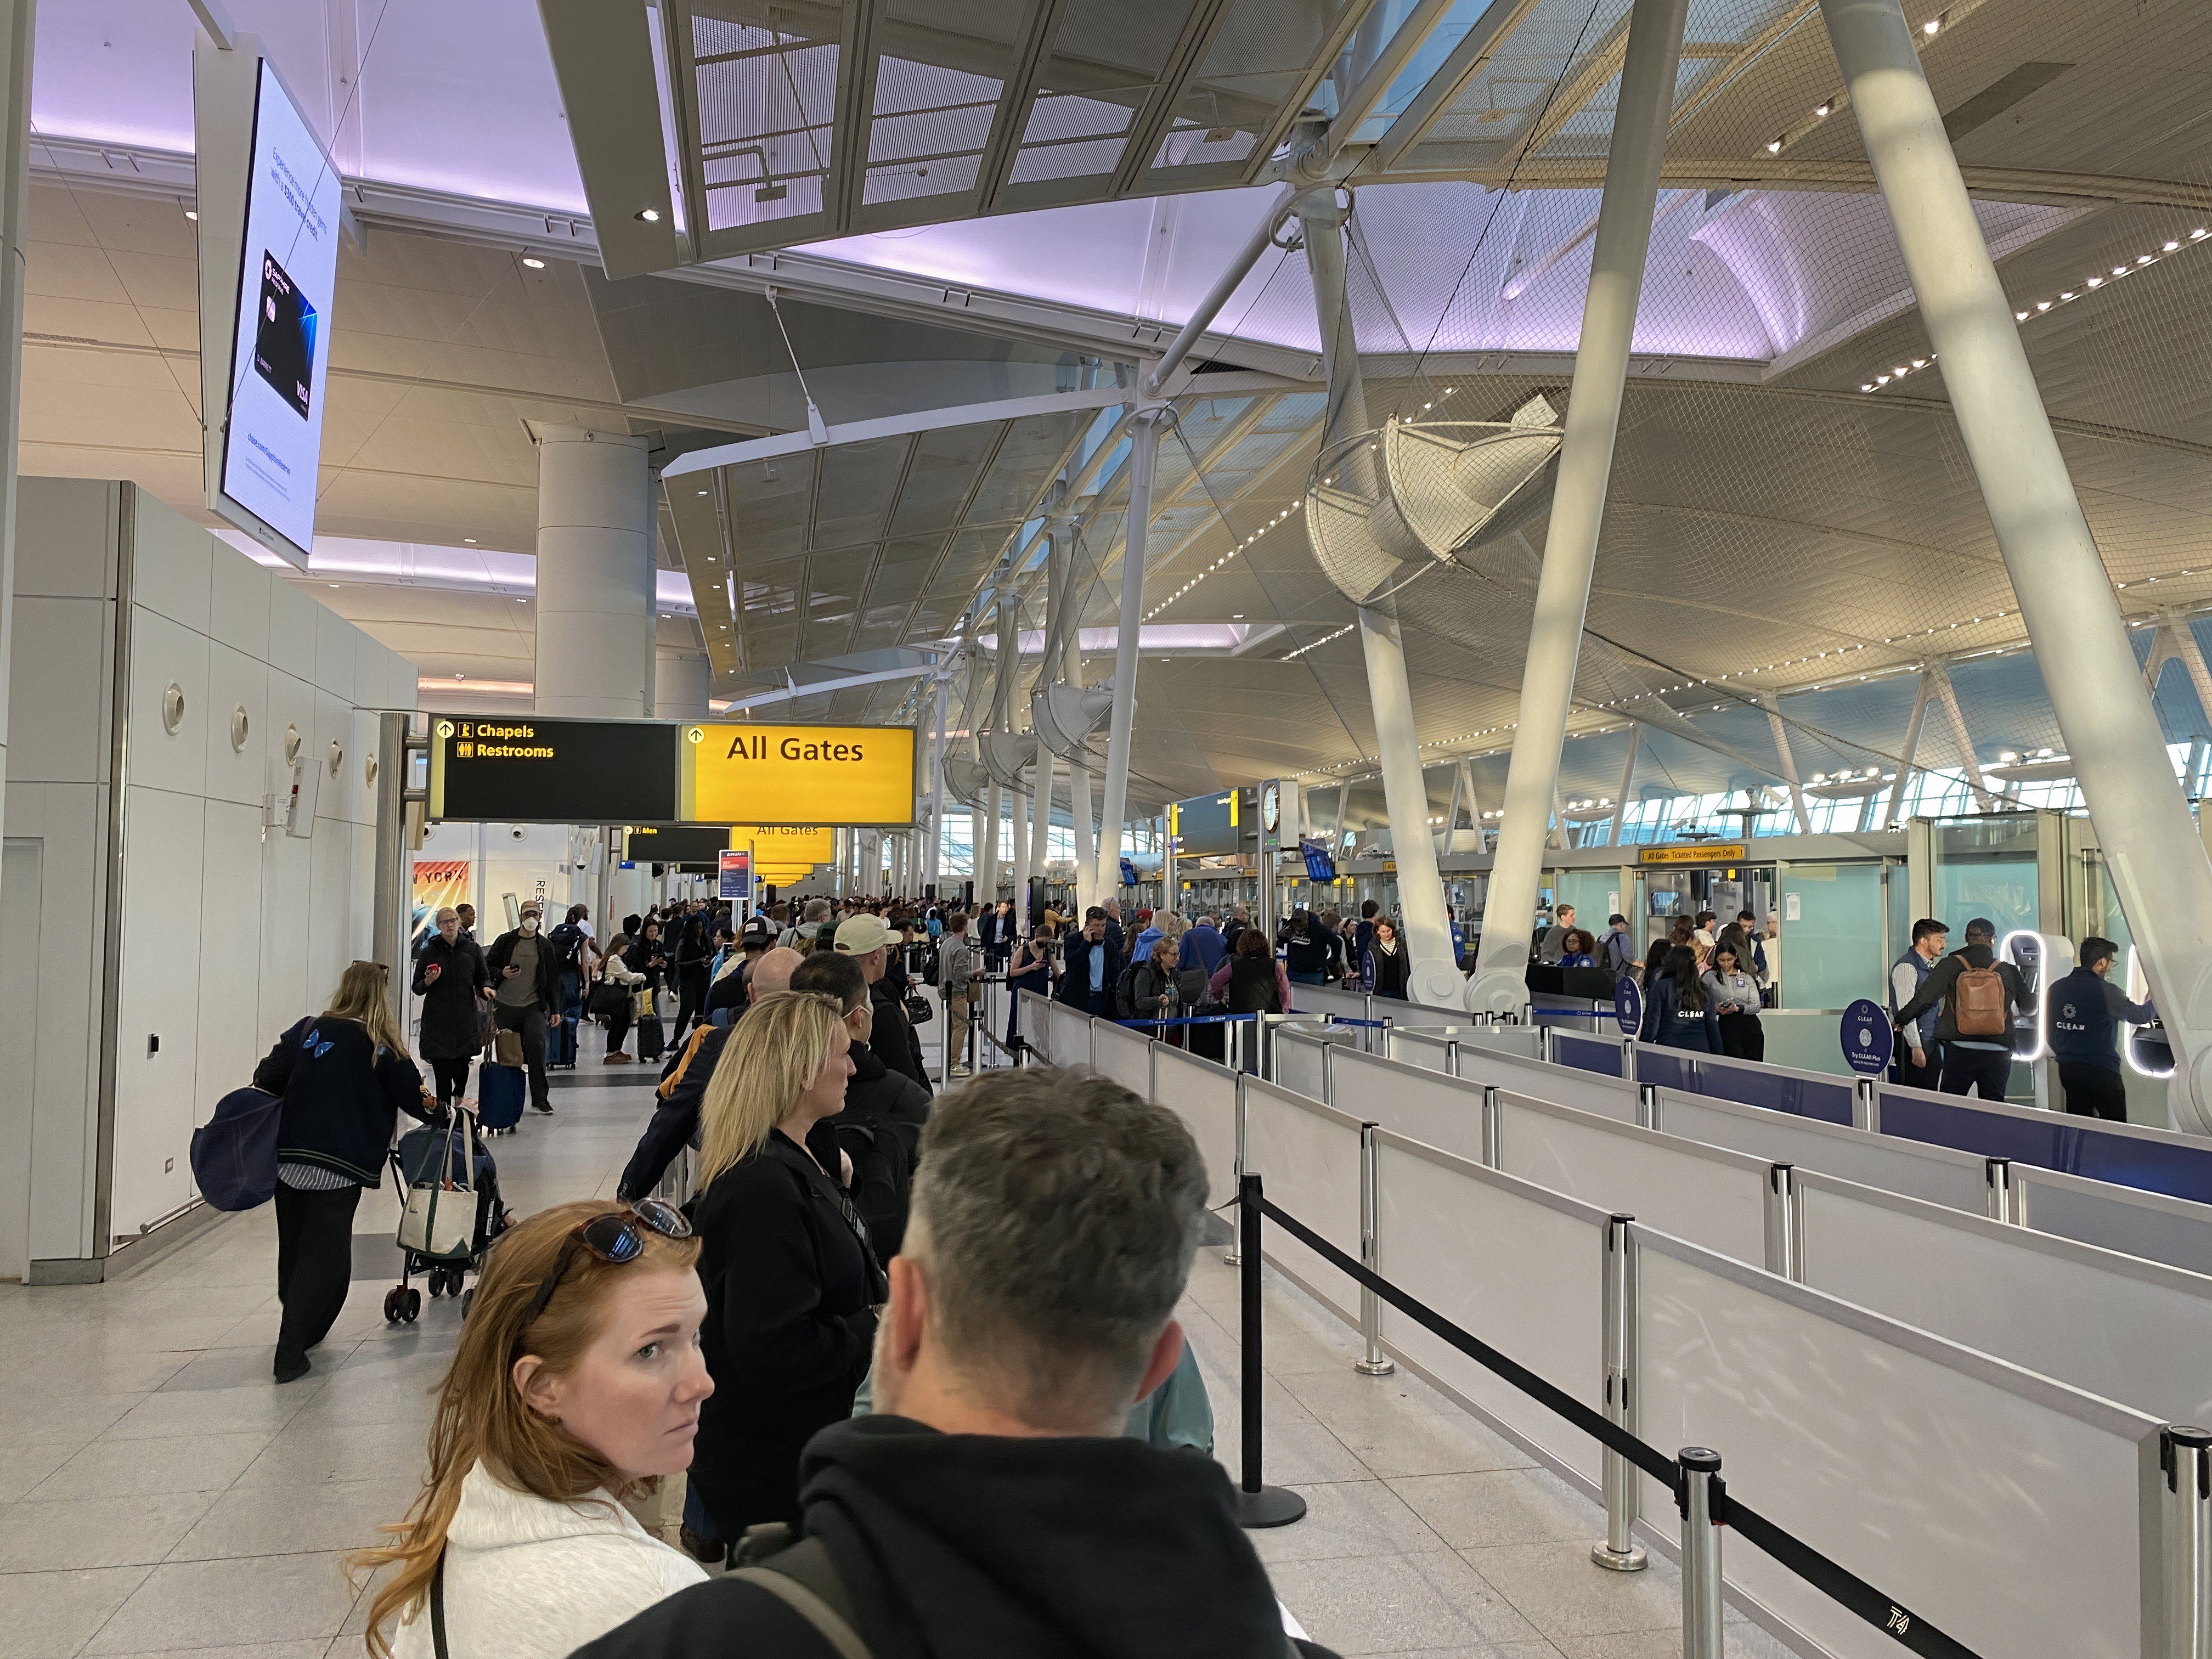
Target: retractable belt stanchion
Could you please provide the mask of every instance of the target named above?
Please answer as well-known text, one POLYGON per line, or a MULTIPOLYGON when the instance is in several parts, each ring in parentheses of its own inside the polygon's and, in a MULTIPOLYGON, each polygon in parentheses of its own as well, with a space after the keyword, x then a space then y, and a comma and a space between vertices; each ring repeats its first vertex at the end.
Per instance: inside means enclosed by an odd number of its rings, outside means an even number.
POLYGON ((1273 1528, 1296 1522, 1306 1514, 1307 1504, 1300 1495, 1285 1488, 1265 1486, 1262 1478, 1263 1388, 1262 1318, 1261 1177, 1256 1174, 1244 1174, 1240 1179, 1240 1245, 1242 1382, 1242 1482, 1236 1496, 1239 1524, 1248 1528, 1273 1528))
POLYGON ((1717 1514, 1723 1499, 1720 1454, 1702 1447, 1682 1449, 1678 1460, 1682 1474, 1677 1493, 1682 1518, 1681 1550, 1683 1598, 1683 1659, 1723 1659, 1723 1627, 1722 1536, 1717 1514))

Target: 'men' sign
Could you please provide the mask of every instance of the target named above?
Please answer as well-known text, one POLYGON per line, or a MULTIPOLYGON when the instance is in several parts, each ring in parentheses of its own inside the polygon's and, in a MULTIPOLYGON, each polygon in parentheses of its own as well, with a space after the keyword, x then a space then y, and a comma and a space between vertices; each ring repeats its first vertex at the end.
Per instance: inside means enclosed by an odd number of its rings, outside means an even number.
POLYGON ((750 723, 687 725, 683 728, 680 817, 688 821, 726 821, 761 825, 907 826, 914 823, 915 739, 913 728, 898 726, 773 726, 750 723))

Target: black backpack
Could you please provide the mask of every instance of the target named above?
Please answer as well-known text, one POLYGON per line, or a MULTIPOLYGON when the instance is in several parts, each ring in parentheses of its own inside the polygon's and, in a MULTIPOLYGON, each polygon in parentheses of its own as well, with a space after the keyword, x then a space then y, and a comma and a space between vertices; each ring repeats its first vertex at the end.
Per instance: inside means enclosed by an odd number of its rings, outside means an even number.
POLYGON ((898 1251, 909 1211, 913 1169, 916 1162, 917 1129, 895 1121, 872 1119, 838 1121, 830 1126, 837 1145, 851 1160, 854 1170, 852 1203, 865 1222, 878 1259, 886 1261, 898 1251))
POLYGON ((1142 963, 1132 963, 1123 969, 1115 988, 1115 1018, 1130 1020, 1140 1018, 1136 1004, 1135 976, 1142 963))
POLYGON ((562 970, 578 970, 585 935, 580 927, 575 924, 566 921, 552 929, 548 937, 558 964, 562 970))

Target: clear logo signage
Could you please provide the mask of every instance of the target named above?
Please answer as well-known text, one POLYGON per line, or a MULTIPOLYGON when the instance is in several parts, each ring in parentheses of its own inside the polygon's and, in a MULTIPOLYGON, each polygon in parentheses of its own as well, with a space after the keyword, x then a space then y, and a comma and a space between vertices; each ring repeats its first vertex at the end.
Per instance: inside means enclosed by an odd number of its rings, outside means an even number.
POLYGON ((1641 1029, 1643 1004, 1639 987, 1632 980, 1625 977, 1616 981, 1615 998, 1615 1012, 1618 1026, 1625 1036, 1634 1037, 1641 1029))
POLYGON ((1873 1077, 1887 1073, 1894 1048, 1894 1033, 1888 1011, 1877 1002, 1863 998, 1851 1001, 1844 1012, 1839 1028, 1843 1057, 1855 1074, 1873 1077))

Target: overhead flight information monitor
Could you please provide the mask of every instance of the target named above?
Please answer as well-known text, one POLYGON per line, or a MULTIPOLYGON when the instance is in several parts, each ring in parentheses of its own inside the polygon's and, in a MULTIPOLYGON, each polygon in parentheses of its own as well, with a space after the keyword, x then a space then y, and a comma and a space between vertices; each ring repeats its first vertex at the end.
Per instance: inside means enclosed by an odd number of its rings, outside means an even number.
POLYGON ((903 828, 915 822, 915 741, 914 728, 902 726, 781 726, 750 723, 684 725, 683 732, 681 817, 684 821, 903 828))
POLYGON ((625 837, 625 856, 633 861, 647 860, 672 864, 714 865, 732 842, 726 826, 677 825, 663 827, 640 826, 629 828, 625 837))
POLYGON ((1179 855, 1196 857, 1240 854, 1247 839, 1257 832, 1255 791, 1246 787, 1172 803, 1170 808, 1170 831, 1179 855))
MULTIPOLYGON (((428 815, 431 819, 521 823, 668 823, 677 819, 678 746, 683 726, 671 723, 545 719, 531 716, 432 715, 428 815)), ((711 860, 724 843, 715 831, 715 847, 703 856, 711 860)))

